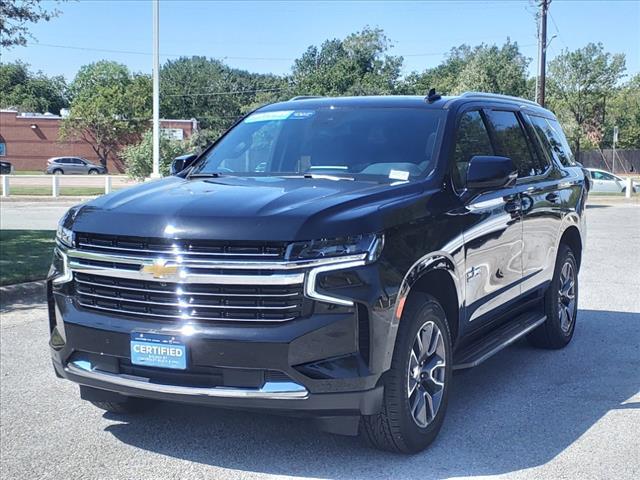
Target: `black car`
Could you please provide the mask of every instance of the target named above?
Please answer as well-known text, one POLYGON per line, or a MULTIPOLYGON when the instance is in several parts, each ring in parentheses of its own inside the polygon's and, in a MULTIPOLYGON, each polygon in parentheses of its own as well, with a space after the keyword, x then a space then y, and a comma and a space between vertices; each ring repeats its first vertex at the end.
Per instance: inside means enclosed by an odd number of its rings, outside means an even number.
POLYGON ((111 412, 128 412, 145 407, 154 399, 313 417, 321 428, 335 433, 364 435, 375 447, 404 453, 422 450, 435 438, 443 422, 454 370, 473 367, 524 335, 533 346, 556 349, 569 344, 576 325, 579 271, 584 243, 584 212, 588 189, 583 169, 575 163, 560 125, 552 113, 525 99, 469 92, 457 97, 401 97, 301 98, 260 108, 243 118, 202 154, 178 159, 172 177, 108 195, 71 209, 61 220, 49 283, 50 350, 57 375, 80 384, 81 397, 111 412))
POLYGON ((0 161, 0 174, 9 174, 13 173, 13 165, 9 162, 4 161, 0 161))

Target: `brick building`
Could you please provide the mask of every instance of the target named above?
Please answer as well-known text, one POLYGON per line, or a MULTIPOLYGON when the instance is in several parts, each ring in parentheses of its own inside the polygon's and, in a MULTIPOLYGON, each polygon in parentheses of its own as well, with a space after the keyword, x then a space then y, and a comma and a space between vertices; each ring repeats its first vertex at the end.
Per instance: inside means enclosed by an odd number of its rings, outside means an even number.
MULTIPOLYGON (((64 141, 59 141, 59 130, 62 117, 50 114, 19 113, 13 110, 0 110, 0 160, 11 162, 16 170, 28 170, 45 171, 48 158, 62 156, 77 156, 85 158, 95 163, 99 163, 99 159, 89 144, 80 140, 64 141)), ((197 129, 197 120, 180 120, 162 119, 160 128, 174 139, 185 139, 192 135, 197 129)), ((108 159, 107 166, 110 173, 123 172, 123 166, 117 156, 108 159)))

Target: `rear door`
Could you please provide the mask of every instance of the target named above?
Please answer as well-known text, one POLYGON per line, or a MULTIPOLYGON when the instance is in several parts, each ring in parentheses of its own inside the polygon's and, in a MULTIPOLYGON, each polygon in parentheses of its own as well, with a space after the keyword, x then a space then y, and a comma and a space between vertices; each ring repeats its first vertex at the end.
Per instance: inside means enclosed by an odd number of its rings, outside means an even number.
POLYGON ((593 180, 594 187, 593 191, 600 192, 622 192, 622 182, 617 180, 614 176, 606 172, 594 170, 590 172, 593 180))
POLYGON ((521 199, 521 210, 523 225, 523 268, 522 293, 524 294, 545 284, 553 274, 559 232, 563 215, 563 204, 570 193, 559 167, 552 160, 550 151, 541 142, 540 133, 536 131, 536 119, 547 121, 540 117, 533 117, 513 111, 509 113, 509 117, 502 115, 503 122, 509 121, 518 132, 519 144, 519 155, 514 157, 518 172, 517 188, 521 199))

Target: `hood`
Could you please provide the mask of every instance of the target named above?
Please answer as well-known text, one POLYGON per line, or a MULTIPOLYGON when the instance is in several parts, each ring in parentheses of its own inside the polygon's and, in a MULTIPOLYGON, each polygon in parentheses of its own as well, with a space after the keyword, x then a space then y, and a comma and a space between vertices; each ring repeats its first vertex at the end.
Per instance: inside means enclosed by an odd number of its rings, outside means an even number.
POLYGON ((424 189, 421 182, 402 183, 397 185, 369 181, 268 177, 234 177, 187 179, 172 177, 148 183, 99 198, 82 206, 75 213, 73 227, 75 231, 118 235, 198 239, 288 241, 316 239, 382 231, 394 220, 381 214, 381 207, 391 202, 395 204, 404 199, 410 202, 424 189))

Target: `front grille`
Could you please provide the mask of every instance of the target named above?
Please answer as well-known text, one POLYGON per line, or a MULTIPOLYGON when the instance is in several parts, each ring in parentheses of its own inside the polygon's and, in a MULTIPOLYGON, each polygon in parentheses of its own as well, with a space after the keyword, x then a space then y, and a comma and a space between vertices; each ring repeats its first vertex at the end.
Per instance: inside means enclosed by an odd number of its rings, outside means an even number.
POLYGON ((262 285, 204 284, 191 283, 183 284, 122 278, 74 272, 75 298, 79 305, 88 309, 162 321, 191 320, 197 322, 243 321, 264 322, 275 322, 291 320, 308 314, 309 302, 305 300, 302 283, 290 285, 262 285))
POLYGON ((193 240, 141 237, 119 236, 76 232, 76 245, 79 250, 125 255, 129 255, 153 257, 164 254, 184 256, 186 258, 209 259, 223 258, 227 260, 231 259, 254 260, 283 260, 287 244, 283 242, 232 242, 205 240, 193 240))

